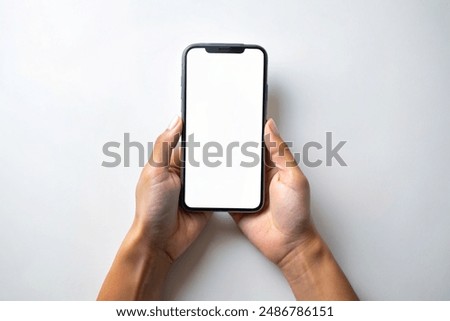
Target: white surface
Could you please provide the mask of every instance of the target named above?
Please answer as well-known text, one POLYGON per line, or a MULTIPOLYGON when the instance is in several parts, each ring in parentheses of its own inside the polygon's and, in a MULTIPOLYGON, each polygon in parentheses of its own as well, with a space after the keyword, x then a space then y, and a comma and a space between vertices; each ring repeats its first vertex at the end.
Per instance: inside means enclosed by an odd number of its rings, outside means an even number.
MULTIPOLYGON (((132 219, 134 208, 134 189, 140 170, 135 149, 130 168, 101 168, 103 144, 108 141, 123 141, 123 132, 131 132, 131 139, 144 142, 154 139, 180 109, 181 52, 188 43, 213 41, 256 43, 266 47, 269 57, 269 113, 274 116, 284 137, 299 146, 312 139, 325 144, 325 132, 332 131, 334 141, 347 140, 341 154, 349 166, 303 168, 311 183, 313 217, 361 299, 450 299, 450 178, 448 166, 450 162, 449 128, 450 122, 450 9, 448 1, 226 1, 0 1, 0 136, 2 140, 0 158, 0 229, 0 299, 94 299, 118 247, 132 219)), ((216 215, 201 237, 178 263, 169 280, 166 297, 172 299, 288 299, 294 298, 280 272, 263 258, 244 238, 224 213, 216 215)))
POLYGON ((249 48, 239 54, 231 53, 209 53, 203 48, 191 48, 187 54, 186 105, 186 140, 198 143, 198 148, 188 144, 186 149, 185 170, 185 204, 192 208, 255 209, 261 204, 261 175, 262 171, 261 152, 261 145, 263 129, 264 71, 264 55, 261 50, 249 48), (253 147, 244 149, 259 158, 255 161, 242 152, 244 144, 252 143, 253 147), (249 163, 253 161, 254 166, 242 166, 241 162, 249 163), (221 157, 210 157, 213 153, 221 157), (217 165, 211 166, 212 161, 217 165), (215 148, 204 148, 208 146, 215 148))

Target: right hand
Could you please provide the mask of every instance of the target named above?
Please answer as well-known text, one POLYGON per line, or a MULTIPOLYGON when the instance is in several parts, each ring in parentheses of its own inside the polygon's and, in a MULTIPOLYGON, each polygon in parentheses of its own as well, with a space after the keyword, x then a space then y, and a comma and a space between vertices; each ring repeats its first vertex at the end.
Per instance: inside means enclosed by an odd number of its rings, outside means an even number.
POLYGON ((317 237, 317 233, 310 218, 310 191, 307 179, 295 162, 293 155, 280 136, 277 128, 273 119, 269 119, 265 126, 265 142, 268 154, 266 168, 266 200, 263 209, 256 213, 249 214, 241 213, 235 213, 231 214, 233 218, 246 237, 270 260, 279 266, 283 265, 283 261, 293 252, 302 246, 306 246, 317 237))

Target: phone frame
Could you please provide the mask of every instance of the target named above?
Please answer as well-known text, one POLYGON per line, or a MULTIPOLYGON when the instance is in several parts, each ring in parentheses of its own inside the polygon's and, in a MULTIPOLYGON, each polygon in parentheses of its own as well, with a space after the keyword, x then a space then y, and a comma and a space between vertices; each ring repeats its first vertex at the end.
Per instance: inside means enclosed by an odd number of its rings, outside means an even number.
POLYGON ((180 203, 181 207, 187 211, 221 211, 247 213, 253 213, 259 211, 264 207, 265 199, 265 157, 264 128, 266 119, 268 88, 267 81, 267 72, 268 58, 266 50, 261 46, 253 44, 229 43, 196 43, 190 45, 183 50, 182 59, 181 96, 181 113, 183 122, 183 126, 181 144, 181 182, 180 203), (187 65, 187 55, 190 50, 195 48, 203 48, 208 52, 212 54, 238 54, 242 53, 247 49, 259 49, 263 54, 264 59, 263 74, 263 105, 261 106, 263 110, 261 122, 262 133, 261 140, 261 153, 260 153, 262 165, 261 170, 260 203, 256 208, 216 208, 190 207, 185 202, 185 170, 186 126, 186 87, 187 65))

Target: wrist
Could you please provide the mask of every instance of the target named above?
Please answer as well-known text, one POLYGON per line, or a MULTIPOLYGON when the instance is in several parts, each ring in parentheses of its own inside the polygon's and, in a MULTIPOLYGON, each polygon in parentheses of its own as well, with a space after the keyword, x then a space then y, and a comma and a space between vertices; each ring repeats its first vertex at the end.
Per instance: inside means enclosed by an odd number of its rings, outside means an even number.
POLYGON ((317 231, 313 230, 303 241, 287 253, 278 264, 285 277, 290 284, 297 282, 318 264, 327 255, 328 249, 317 231))
POLYGON ((133 222, 127 235, 127 239, 129 236, 136 244, 145 249, 148 254, 158 254, 162 256, 165 256, 170 263, 173 263, 173 260, 166 250, 167 239, 161 235, 162 233, 155 232, 151 225, 147 222, 135 218, 133 222))
POLYGON ((105 280, 98 296, 98 300, 160 300, 164 283, 171 264, 171 262, 165 253, 151 247, 139 228, 133 223, 124 240, 115 258, 111 268, 105 280))
POLYGON ((160 300, 161 295, 166 278, 171 266, 172 261, 165 251, 150 243, 144 230, 134 222, 125 239, 123 246, 126 253, 127 259, 130 265, 134 266, 136 284, 140 285, 136 293, 136 300, 160 300))
POLYGON ((317 232, 313 236, 295 248, 286 255, 279 265, 297 299, 308 300, 359 300, 350 284, 334 258, 330 250, 317 232))

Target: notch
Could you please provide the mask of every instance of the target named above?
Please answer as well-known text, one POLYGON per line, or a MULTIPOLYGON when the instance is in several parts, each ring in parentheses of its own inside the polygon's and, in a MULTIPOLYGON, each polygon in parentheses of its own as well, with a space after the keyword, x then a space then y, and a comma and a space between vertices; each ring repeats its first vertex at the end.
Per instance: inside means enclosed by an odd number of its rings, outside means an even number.
POLYGON ((213 46, 205 47, 205 50, 209 53, 234 53, 239 54, 244 52, 245 51, 245 47, 241 46, 232 46, 229 45, 225 46, 213 46))

